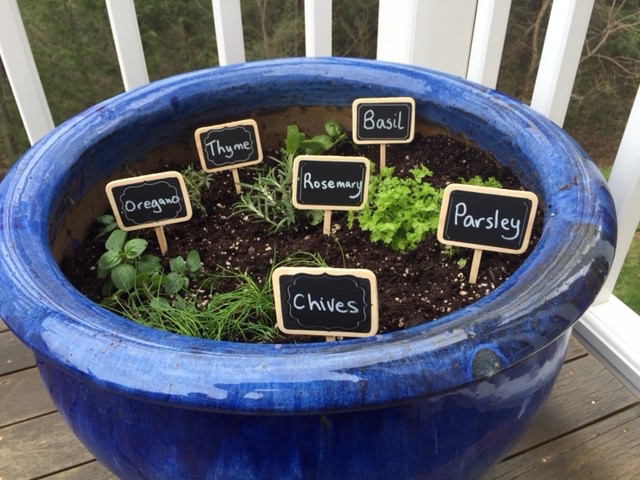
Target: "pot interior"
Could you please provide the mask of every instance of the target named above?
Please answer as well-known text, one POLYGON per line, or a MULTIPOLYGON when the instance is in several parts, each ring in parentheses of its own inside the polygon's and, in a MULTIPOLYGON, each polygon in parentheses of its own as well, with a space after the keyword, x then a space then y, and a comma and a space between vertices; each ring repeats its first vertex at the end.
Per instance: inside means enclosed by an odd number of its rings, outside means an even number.
MULTIPOLYGON (((67 190, 62 198, 69 201, 63 201, 55 216, 63 218, 52 222, 51 249, 56 262, 60 265, 65 257, 72 255, 76 247, 84 241, 89 227, 101 215, 110 210, 104 187, 112 180, 185 167, 191 163, 195 168, 201 168, 194 138, 195 129, 203 126, 226 123, 243 119, 236 117, 217 118, 213 115, 205 123, 195 124, 185 124, 183 131, 178 132, 172 142, 160 136, 158 145, 149 144, 148 151, 136 158, 116 157, 111 165, 115 169, 77 198, 79 188, 77 182, 70 182, 67 190)), ((254 119, 258 125, 262 149, 266 151, 279 149, 283 144, 288 125, 297 124, 300 130, 310 135, 324 133, 324 123, 328 120, 336 120, 350 133, 352 119, 350 107, 336 107, 313 106, 309 107, 291 107, 275 111, 255 110, 242 117, 254 119)), ((451 134, 447 129, 426 121, 416 116, 415 132, 425 136, 451 134)), ((92 168, 92 162, 81 159, 76 168, 84 170, 73 173, 76 178, 89 178, 92 168)), ((228 171, 213 173, 224 177, 223 181, 227 181, 228 171)), ((456 138, 463 139, 459 134, 456 138)), ((132 148, 125 146, 124 150, 132 148)), ((88 151, 87 156, 93 153, 88 151)))

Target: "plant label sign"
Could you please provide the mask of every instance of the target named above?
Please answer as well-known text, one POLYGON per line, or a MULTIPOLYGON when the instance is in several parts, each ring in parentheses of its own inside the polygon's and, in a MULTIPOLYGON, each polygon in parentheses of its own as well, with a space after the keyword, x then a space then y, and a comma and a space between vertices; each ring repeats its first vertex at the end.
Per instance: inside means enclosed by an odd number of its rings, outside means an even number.
POLYGON ((538 202, 537 196, 532 192, 457 184, 451 184, 445 188, 437 233, 438 240, 444 244, 505 253, 518 254, 522 253, 527 249, 538 202))
POLYGON ((256 122, 250 118, 246 120, 199 128, 195 132, 196 145, 203 170, 207 172, 214 172, 223 170, 234 169, 259 163, 263 158, 258 129, 256 122))
POLYGON ((385 97, 383 98, 360 98, 355 100, 352 105, 352 123, 353 141, 357 144, 409 143, 413 140, 415 128, 415 102, 413 98, 407 97, 385 97))
POLYGON ((274 270, 272 277, 278 329, 285 333, 309 335, 361 337, 376 335, 378 328, 378 306, 376 277, 371 270, 361 269, 314 268, 302 267, 281 267, 274 270))
POLYGON ((107 183, 106 192, 117 223, 122 230, 127 231, 160 226, 189 220, 192 215, 192 209, 183 177, 179 172, 166 172, 162 173, 146 175, 117 180, 107 183))
POLYGON ((357 210, 363 208, 367 198, 369 181, 370 163, 368 159, 362 157, 322 156, 300 155, 293 160, 292 202, 295 207, 301 209, 350 210, 357 210))

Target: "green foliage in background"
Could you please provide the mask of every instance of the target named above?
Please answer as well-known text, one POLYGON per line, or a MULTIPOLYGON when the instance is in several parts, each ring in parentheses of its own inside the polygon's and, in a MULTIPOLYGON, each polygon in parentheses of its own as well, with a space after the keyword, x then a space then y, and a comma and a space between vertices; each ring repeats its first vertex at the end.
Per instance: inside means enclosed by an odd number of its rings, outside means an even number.
MULTIPOLYGON (((579 64, 571 100, 563 127, 575 137, 600 166, 612 163, 637 90, 640 83, 640 0, 595 0, 586 38, 579 64)), ((546 32, 552 1, 548 0, 512 2, 497 88, 526 103, 530 103, 546 32)))
MULTIPOLYGON (((63 1, 17 0, 47 98, 56 124, 100 101, 121 92, 123 88, 104 0, 67 0, 63 1)), ((640 0, 596 0, 565 124, 566 128, 579 139, 598 163, 610 162, 618 142, 640 79, 640 0)), ((211 3, 206 0, 136 0, 135 5, 150 81, 179 73, 217 65, 218 61, 211 3)), ((551 7, 551 0, 539 0, 535 2, 512 2, 509 22, 498 84, 498 89, 526 102, 530 101, 551 7)), ((271 2, 264 0, 241 0, 246 60, 304 55, 304 0, 286 0, 271 2)), ((377 45, 378 0, 333 0, 332 45, 334 55, 375 58, 377 45)), ((0 176, 29 145, 4 70, 0 66, 0 176)))
MULTIPOLYGON (((18 4, 55 125, 95 104, 124 91, 104 0, 18 0, 18 4)), ((150 81, 189 71, 218 65, 218 59, 211 2, 207 0, 135 0, 135 7, 150 81)), ((285 0, 277 2, 262 0, 241 0, 245 53, 247 60, 305 55, 304 22, 304 0, 285 0)), ((333 0, 333 55, 374 58, 376 52, 377 10, 378 0, 333 0)), ((29 145, 4 69, 0 64, 0 178, 29 145)))

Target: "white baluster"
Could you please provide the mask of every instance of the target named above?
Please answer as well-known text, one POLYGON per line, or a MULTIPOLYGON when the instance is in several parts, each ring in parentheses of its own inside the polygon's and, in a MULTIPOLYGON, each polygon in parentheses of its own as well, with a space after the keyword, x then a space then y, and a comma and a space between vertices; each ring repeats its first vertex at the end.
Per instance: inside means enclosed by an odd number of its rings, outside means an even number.
POLYGON ((0 54, 29 140, 32 145, 53 128, 54 124, 35 63, 16 1, 17 0, 2 0, 0 4, 0 54))
POLYGON ((240 4, 240 0, 212 0, 214 22, 219 61, 219 65, 225 65, 245 62, 245 50, 244 45, 242 20, 240 4))
POLYGON ((581 53, 584 43, 593 6, 594 0, 564 0, 553 2, 550 17, 531 102, 532 107, 549 118, 562 127, 565 118, 578 66, 581 53))
POLYGON ((377 58, 382 60, 413 64, 435 69, 461 76, 466 76, 476 8, 476 0, 458 0, 452 1, 430 0, 380 0, 379 7, 377 58))
POLYGON ((305 0, 304 6, 305 22, 305 42, 306 56, 310 57, 321 56, 332 56, 332 0, 305 0))
POLYGON ((149 83, 149 79, 139 30, 135 8, 133 0, 106 0, 106 4, 122 78, 125 90, 128 90, 149 83))
POLYGON ((477 9, 467 75, 467 79, 492 88, 496 88, 510 11, 511 0, 479 0, 477 9))

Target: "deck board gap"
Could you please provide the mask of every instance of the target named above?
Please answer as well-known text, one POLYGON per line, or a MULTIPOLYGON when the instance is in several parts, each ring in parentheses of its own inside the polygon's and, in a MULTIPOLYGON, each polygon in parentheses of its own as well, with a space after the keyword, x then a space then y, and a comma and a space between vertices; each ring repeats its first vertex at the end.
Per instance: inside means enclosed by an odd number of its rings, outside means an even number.
POLYGON ((590 354, 587 352, 585 352, 574 357, 567 359, 564 361, 564 365, 566 365, 589 356, 590 354))
POLYGON ((34 369, 37 369, 37 366, 33 365, 30 366, 24 367, 23 367, 10 371, 0 373, 0 379, 4 378, 2 377, 13 375, 24 372, 34 369))
MULTIPOLYGON (((56 409, 52 409, 51 411, 40 413, 24 419, 2 425, 0 425, 0 430, 5 428, 9 428, 18 425, 30 422, 37 419, 56 414, 57 416, 58 412, 56 409)), ((0 480, 2 480, 1 476, 0 480)))
POLYGON ((41 480, 53 477, 54 476, 59 475, 65 472, 71 471, 81 467, 97 463, 97 460, 94 459, 83 462, 80 462, 75 465, 42 475, 40 476, 34 477, 30 480, 41 480))

